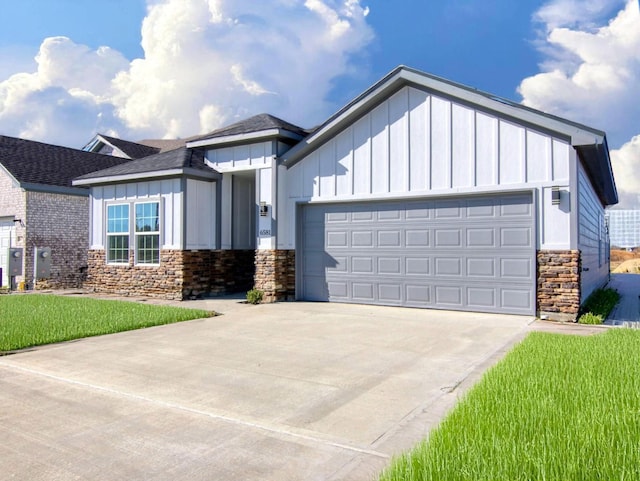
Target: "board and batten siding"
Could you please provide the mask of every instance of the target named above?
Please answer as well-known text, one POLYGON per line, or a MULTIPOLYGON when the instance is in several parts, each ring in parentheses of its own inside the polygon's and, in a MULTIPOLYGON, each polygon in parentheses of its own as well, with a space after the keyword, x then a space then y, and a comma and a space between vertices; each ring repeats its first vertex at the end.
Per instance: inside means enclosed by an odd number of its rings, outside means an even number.
POLYGON ((538 229, 538 248, 569 249, 569 212, 550 205, 550 189, 552 184, 568 190, 570 157, 575 154, 567 141, 499 117, 412 87, 404 87, 288 170, 286 182, 289 195, 285 206, 280 205, 282 235, 278 240, 279 248, 292 248, 295 244, 295 226, 296 204, 300 202, 325 202, 455 195, 538 189, 536 209, 553 222, 553 229, 546 232, 542 225, 538 229))
MULTIPOLYGON (((216 249, 216 215, 217 210, 216 201, 216 193, 217 183, 186 179, 186 249, 216 249)), ((180 218, 174 216, 173 222, 179 222, 180 218)))
POLYGON ((608 244, 606 236, 604 209, 592 187, 583 167, 579 163, 578 172, 578 248, 581 252, 582 271, 581 276, 581 302, 584 302, 593 291, 601 287, 608 281, 610 267, 607 254, 608 244))
POLYGON ((255 143, 238 145, 227 147, 222 147, 208 150, 205 157, 208 165, 213 168, 222 173, 237 170, 245 170, 253 168, 262 168, 271 166, 273 159, 273 142, 269 141, 255 143))
POLYGON ((182 215, 183 197, 180 178, 101 186, 95 186, 91 188, 91 218, 90 249, 104 249, 105 237, 105 225, 106 205, 117 201, 131 202, 157 199, 161 199, 161 241, 163 249, 182 249, 183 238, 182 227, 182 215))

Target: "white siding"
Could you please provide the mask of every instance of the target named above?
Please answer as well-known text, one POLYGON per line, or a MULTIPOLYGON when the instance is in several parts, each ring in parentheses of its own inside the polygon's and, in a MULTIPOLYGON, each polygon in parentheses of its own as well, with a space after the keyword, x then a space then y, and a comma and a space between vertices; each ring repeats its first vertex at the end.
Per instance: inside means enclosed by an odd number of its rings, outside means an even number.
POLYGON ((164 180, 93 187, 91 191, 91 217, 92 221, 90 245, 92 249, 104 249, 104 214, 106 204, 115 201, 132 201, 156 198, 161 199, 162 224, 161 240, 163 249, 182 249, 182 210, 183 196, 180 179, 166 179, 164 180))
POLYGON ((279 248, 293 248, 295 241, 295 228, 282 224, 295 222, 296 202, 322 202, 402 198, 525 190, 535 190, 536 210, 542 220, 537 227, 539 249, 569 249, 570 210, 567 205, 551 206, 549 188, 556 185, 568 191, 570 158, 576 154, 567 141, 496 116, 411 87, 405 87, 373 109, 286 172, 289 197, 285 218, 279 222, 279 232, 287 234, 278 238, 279 248))
MULTIPOLYGON (((212 182, 197 181, 192 179, 188 179, 186 190, 186 215, 187 219, 186 244, 186 249, 213 249, 216 245, 216 183, 212 182)), ((165 206, 165 222, 175 222, 180 218, 173 210, 173 205, 170 207, 165 206)), ((181 228, 178 224, 174 228, 181 228)))
POLYGON ((581 252, 582 271, 581 278, 581 301, 585 300, 594 290, 601 287, 608 281, 609 271, 608 257, 605 250, 607 246, 605 231, 604 209, 593 189, 581 164, 578 169, 578 248, 581 252))
POLYGON ((273 150, 273 142, 267 141, 256 143, 239 145, 208 150, 206 153, 206 160, 209 165, 220 172, 229 172, 237 170, 243 170, 259 168, 271 165, 274 153, 273 150))

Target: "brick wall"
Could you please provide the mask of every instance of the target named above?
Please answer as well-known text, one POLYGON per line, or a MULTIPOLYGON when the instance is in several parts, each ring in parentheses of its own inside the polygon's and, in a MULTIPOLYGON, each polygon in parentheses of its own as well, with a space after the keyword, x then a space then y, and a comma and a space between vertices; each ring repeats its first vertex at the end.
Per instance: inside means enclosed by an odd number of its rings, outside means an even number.
POLYGON ((295 299, 295 250, 257 250, 255 257, 255 288, 264 292, 263 302, 271 302, 295 299))
POLYGON ((132 250, 128 265, 106 264, 105 250, 90 250, 88 256, 88 272, 85 286, 88 290, 123 295, 145 296, 178 300, 212 294, 224 294, 238 292, 245 292, 250 289, 253 283, 253 250, 160 250, 160 266, 134 266, 134 255, 132 250))
POLYGON ((580 251, 576 250, 552 250, 548 251, 537 251, 537 274, 538 278, 537 289, 537 308, 540 314, 556 320, 575 320, 580 307, 580 274, 581 270, 580 251))
POLYGON ((34 247, 51 247, 51 277, 43 281, 39 281, 35 284, 35 288, 73 288, 80 287, 85 279, 87 266, 87 252, 89 225, 89 200, 87 196, 59 194, 36 192, 26 192, 27 214, 25 244, 25 280, 30 287, 34 286, 33 272, 34 266, 34 247))

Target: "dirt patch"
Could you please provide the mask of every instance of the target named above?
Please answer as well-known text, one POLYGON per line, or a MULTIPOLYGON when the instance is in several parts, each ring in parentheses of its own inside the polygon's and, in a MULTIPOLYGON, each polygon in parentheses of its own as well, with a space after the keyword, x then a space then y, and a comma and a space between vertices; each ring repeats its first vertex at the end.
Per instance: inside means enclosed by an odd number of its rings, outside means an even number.
POLYGON ((630 251, 615 249, 610 250, 610 268, 611 272, 619 272, 617 269, 624 263, 628 261, 640 260, 640 251, 636 250, 634 251, 630 251))
POLYGON ((640 274, 640 259, 629 259, 631 260, 624 261, 613 270, 611 271, 614 273, 623 273, 640 274))

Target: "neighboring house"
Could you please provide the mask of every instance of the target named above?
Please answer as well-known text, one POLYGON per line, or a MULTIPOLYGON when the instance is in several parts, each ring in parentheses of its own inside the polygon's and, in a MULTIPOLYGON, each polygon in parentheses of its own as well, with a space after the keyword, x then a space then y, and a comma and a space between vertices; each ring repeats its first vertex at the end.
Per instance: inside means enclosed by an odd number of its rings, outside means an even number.
POLYGON ((400 66, 310 133, 265 113, 187 142, 184 149, 139 160, 77 179, 74 185, 91 187, 91 225, 88 285, 97 290, 140 293, 175 298, 255 287, 264 291, 267 300, 296 299, 522 314, 572 319, 590 292, 608 282, 608 240, 603 208, 618 201, 604 132, 519 105, 474 89, 400 66))
POLYGON ((614 210, 608 210, 607 213, 611 243, 612 246, 625 249, 631 249, 640 247, 640 210, 621 209, 621 210, 616 209, 614 210))
POLYGON ((21 266, 22 274, 14 279, 14 289, 20 281, 30 288, 34 288, 34 249, 42 247, 51 247, 51 276, 39 286, 57 288, 80 287, 84 278, 87 264, 87 243, 89 223, 89 189, 72 186, 71 180, 80 174, 102 169, 123 163, 129 160, 0 135, 0 267, 2 271, 1 285, 9 287, 8 252, 9 247, 18 247, 23 249, 21 266))

